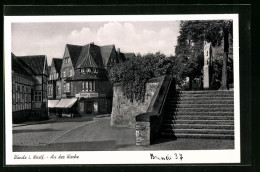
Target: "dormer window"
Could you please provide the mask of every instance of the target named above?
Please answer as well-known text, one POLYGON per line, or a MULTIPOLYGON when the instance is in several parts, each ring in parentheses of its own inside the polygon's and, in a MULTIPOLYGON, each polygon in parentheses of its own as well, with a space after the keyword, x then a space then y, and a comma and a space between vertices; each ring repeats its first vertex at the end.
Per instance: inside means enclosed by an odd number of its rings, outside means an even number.
POLYGON ((86 69, 87 73, 91 73, 91 68, 88 68, 86 69))
POLYGON ((94 73, 97 74, 98 72, 97 68, 94 68, 94 73))
POLYGON ((83 68, 79 70, 81 71, 80 72, 83 74, 85 74, 85 69, 83 68))
POLYGON ((69 63, 69 58, 65 58, 65 62, 66 64, 69 63))

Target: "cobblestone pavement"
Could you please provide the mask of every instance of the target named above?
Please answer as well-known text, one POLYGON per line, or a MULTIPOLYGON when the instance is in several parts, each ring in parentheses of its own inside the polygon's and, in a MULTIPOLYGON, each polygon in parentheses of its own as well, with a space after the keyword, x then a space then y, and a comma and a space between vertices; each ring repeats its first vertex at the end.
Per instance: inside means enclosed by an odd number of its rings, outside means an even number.
POLYGON ((135 129, 116 127, 110 126, 110 118, 105 116, 106 117, 94 118, 58 118, 47 122, 49 123, 32 124, 23 126, 13 126, 13 151, 36 151, 34 152, 41 151, 113 151, 117 150, 121 151, 142 150, 199 150, 206 149, 204 150, 217 149, 234 149, 234 140, 203 139, 188 139, 166 140, 165 139, 159 140, 154 144, 149 146, 135 146, 135 129))
POLYGON ((68 132, 81 126, 85 125, 89 123, 94 122, 93 118, 89 117, 84 117, 86 118, 58 118, 47 121, 49 123, 44 123, 41 121, 38 123, 29 123, 29 125, 20 124, 16 125, 18 124, 13 125, 13 145, 16 146, 38 146, 50 144, 60 137, 64 135, 68 132))

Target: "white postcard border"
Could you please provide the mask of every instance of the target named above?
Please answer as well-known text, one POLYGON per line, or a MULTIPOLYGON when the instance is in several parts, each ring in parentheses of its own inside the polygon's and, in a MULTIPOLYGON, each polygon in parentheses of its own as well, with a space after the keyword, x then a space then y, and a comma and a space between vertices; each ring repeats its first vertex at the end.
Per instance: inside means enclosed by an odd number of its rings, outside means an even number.
POLYGON ((206 163, 241 163, 240 140, 240 101, 239 72, 239 39, 238 14, 195 14, 193 15, 142 15, 142 17, 139 15, 113 15, 91 16, 4 16, 4 56, 5 88, 5 147, 6 151, 5 153, 6 165, 38 165, 51 164, 55 165, 60 164, 188 164, 193 163, 197 164, 206 163), (148 151, 79 151, 75 152, 71 151, 67 152, 12 152, 12 112, 11 61, 11 23, 16 22, 84 22, 119 21, 163 21, 186 20, 223 20, 225 19, 233 19, 233 35, 234 79, 234 100, 235 142, 235 149, 227 150, 176 150, 156 151, 152 150, 148 151), (57 156, 62 155, 67 156, 68 154, 72 155, 76 154, 80 158, 72 159, 49 159, 53 155, 57 156), (170 160, 164 161, 153 159, 150 158, 151 153, 158 156, 170 157, 170 160), (42 156, 46 159, 29 159, 29 157, 33 157, 35 155, 42 156), (15 155, 26 156, 28 159, 14 159, 15 155), (179 157, 175 157, 182 153, 183 158, 181 161, 179 157))

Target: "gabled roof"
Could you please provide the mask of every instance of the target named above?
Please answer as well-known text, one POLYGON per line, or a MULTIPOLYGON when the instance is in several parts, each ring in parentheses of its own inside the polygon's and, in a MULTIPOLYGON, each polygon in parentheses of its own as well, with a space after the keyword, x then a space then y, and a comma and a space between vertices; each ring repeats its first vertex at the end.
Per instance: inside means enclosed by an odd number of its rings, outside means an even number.
POLYGON ((109 61, 110 56, 114 47, 114 45, 108 45, 106 46, 101 46, 100 48, 103 62, 104 66, 108 66, 107 65, 109 61))
POLYGON ((124 53, 124 55, 126 59, 130 59, 136 57, 134 53, 124 53))
POLYGON ((45 55, 36 55, 32 56, 17 56, 17 58, 20 62, 29 66, 32 71, 36 74, 44 74, 44 69, 45 65, 46 57, 45 55))
POLYGON ((93 67, 98 68, 96 67, 102 68, 104 67, 101 54, 100 47, 93 44, 88 44, 84 46, 83 46, 79 57, 78 60, 77 65, 76 63, 76 68, 80 68, 93 67))
POLYGON ((76 45, 66 44, 66 46, 70 55, 71 60, 74 68, 75 68, 76 65, 79 57, 81 53, 82 49, 82 46, 76 45))
POLYGON ((13 53, 11 53, 11 59, 12 67, 12 71, 14 71, 14 72, 28 77, 32 77, 33 71, 27 66, 21 63, 13 53))
POLYGON ((47 69, 47 75, 49 75, 51 70, 51 66, 48 66, 47 69))
POLYGON ((59 58, 53 58, 54 68, 55 66, 56 71, 60 74, 61 69, 62 65, 62 63, 63 59, 59 58))

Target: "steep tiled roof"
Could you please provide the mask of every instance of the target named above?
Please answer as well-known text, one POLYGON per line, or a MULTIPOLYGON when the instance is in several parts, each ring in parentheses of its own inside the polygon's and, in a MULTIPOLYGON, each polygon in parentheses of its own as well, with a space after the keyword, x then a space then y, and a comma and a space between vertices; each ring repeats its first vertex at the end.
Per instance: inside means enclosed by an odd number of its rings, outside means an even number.
POLYGON ((76 62, 76 67, 74 68, 79 68, 79 67, 83 62, 85 58, 89 55, 89 50, 90 44, 86 44, 88 45, 83 46, 81 50, 80 55, 79 55, 77 63, 76 62))
POLYGON ((46 60, 46 56, 44 55, 35 55, 33 56, 17 56, 17 59, 23 63, 27 65, 33 70, 35 74, 43 74, 44 70, 44 65, 46 60))
POLYGON ((81 53, 82 49, 82 46, 76 45, 66 44, 66 46, 69 52, 72 63, 74 68, 75 68, 76 65, 79 57, 81 53))
POLYGON ((59 58, 53 58, 54 65, 57 72, 60 74, 61 68, 62 67, 62 63, 63 59, 59 58))
POLYGON ((96 45, 92 44, 90 44, 90 47, 89 52, 92 57, 95 61, 97 66, 100 68, 104 68, 104 66, 101 53, 100 47, 96 45))
POLYGON ((13 53, 11 53, 11 56, 12 60, 11 58, 12 62, 11 60, 12 66, 12 71, 14 71, 14 72, 28 77, 32 77, 32 72, 34 71, 30 71, 32 70, 27 66, 21 63, 13 53))
POLYGON ((126 59, 130 59, 135 57, 135 54, 133 53, 124 53, 124 55, 126 59))
POLYGON ((103 68, 104 65, 103 64, 100 48, 100 47, 93 44, 88 44, 84 46, 83 46, 79 57, 78 60, 76 67, 77 68, 95 67, 103 68))
POLYGON ((100 48, 103 62, 104 66, 107 66, 110 56, 114 47, 114 45, 108 45, 106 46, 101 46, 100 48))

